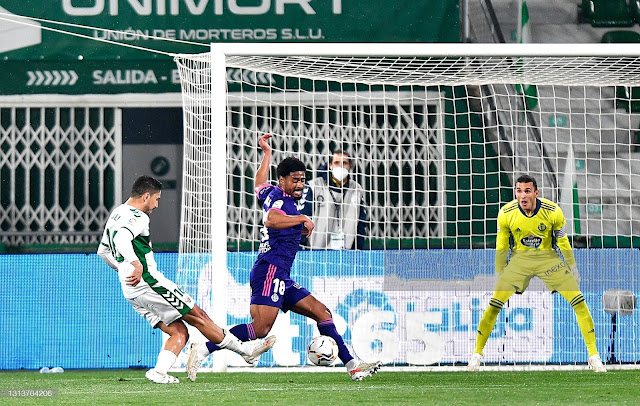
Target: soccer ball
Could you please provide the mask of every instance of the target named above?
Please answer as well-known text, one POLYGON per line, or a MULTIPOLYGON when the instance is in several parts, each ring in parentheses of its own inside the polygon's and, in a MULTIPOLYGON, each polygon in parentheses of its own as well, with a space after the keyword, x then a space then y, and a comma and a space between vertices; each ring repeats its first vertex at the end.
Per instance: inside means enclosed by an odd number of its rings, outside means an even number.
POLYGON ((307 352, 308 358, 312 364, 320 366, 328 366, 334 363, 338 356, 338 347, 334 339, 328 336, 320 335, 321 336, 314 337, 310 343, 307 352))

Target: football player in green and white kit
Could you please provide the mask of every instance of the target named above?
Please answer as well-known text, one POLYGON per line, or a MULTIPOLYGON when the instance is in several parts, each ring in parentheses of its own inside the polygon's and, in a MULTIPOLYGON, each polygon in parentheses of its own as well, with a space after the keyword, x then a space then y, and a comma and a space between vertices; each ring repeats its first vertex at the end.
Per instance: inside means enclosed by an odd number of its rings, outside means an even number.
POLYGON ((257 362, 259 355, 271 348, 276 338, 272 336, 256 342, 243 343, 232 334, 216 325, 188 294, 184 292, 173 282, 167 279, 157 268, 150 240, 149 225, 149 214, 157 207, 161 196, 162 184, 157 180, 148 176, 141 176, 133 184, 130 198, 123 204, 113 210, 106 224, 98 252, 101 258, 111 267, 117 271, 124 296, 139 314, 147 320, 152 327, 160 329, 170 336, 159 354, 156 366, 146 372, 146 378, 157 383, 178 383, 179 379, 167 373, 188 341, 188 331, 183 321, 198 329, 204 336, 220 347, 231 350, 241 355, 250 364, 257 362))

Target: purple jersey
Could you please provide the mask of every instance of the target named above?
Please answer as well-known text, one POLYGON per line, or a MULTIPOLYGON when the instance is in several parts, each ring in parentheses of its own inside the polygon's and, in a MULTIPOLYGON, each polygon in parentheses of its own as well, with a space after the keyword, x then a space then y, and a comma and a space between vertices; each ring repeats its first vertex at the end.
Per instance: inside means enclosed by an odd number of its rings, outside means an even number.
MULTIPOLYGON (((302 224, 278 230, 263 226, 261 229, 261 237, 259 249, 259 254, 256 262, 263 260, 280 268, 289 271, 296 256, 301 238, 302 224)), ((300 215, 296 203, 292 196, 285 193, 282 189, 277 186, 267 184, 256 191, 258 199, 263 202, 264 216, 265 220, 268 210, 277 210, 287 215, 300 215)))

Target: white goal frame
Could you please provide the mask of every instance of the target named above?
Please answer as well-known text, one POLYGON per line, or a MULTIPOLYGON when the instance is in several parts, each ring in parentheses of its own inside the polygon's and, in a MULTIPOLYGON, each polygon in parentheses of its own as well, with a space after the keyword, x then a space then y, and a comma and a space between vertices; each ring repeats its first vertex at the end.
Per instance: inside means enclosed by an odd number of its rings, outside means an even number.
MULTIPOLYGON (((297 56, 320 57, 414 57, 418 59, 425 57, 457 57, 462 68, 466 58, 483 57, 507 57, 522 62, 529 58, 537 58, 537 67, 544 66, 546 60, 563 57, 577 57, 580 64, 580 58, 629 58, 635 60, 640 58, 640 51, 635 44, 350 44, 310 44, 290 43, 257 44, 213 43, 208 54, 196 56, 200 61, 209 60, 211 79, 211 98, 210 102, 211 118, 211 139, 227 133, 227 106, 229 102, 227 90, 227 56, 297 56)), ((640 86, 640 67, 624 71, 612 68, 606 80, 597 75, 571 78, 560 69, 535 76, 529 75, 526 69, 511 68, 510 74, 498 80, 494 77, 489 81, 483 75, 458 77, 454 75, 439 75, 440 84, 448 86, 498 84, 511 85, 515 83, 538 85, 621 86, 640 86)), ((212 285, 212 318, 224 326, 226 321, 227 283, 227 272, 219 272, 227 269, 227 219, 225 210, 213 210, 211 215, 210 266, 215 272, 215 281, 212 285)), ((211 181, 207 186, 214 190, 227 190, 227 156, 226 143, 212 141, 211 157, 211 181)), ((390 80, 383 82, 372 80, 368 83, 366 77, 359 76, 355 79, 348 79, 359 83, 400 85, 423 84, 425 82, 397 81, 390 80)), ((216 195, 216 204, 226 208, 228 203, 226 194, 216 195)), ((334 76, 313 76, 323 80, 336 80, 334 76)))

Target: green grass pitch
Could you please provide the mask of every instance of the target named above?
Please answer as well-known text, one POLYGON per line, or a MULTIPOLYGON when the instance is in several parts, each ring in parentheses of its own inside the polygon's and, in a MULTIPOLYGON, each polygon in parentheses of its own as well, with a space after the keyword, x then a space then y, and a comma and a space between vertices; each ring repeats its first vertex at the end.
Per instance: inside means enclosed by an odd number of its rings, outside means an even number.
POLYGON ((636 404, 640 401, 640 370, 616 370, 603 374, 597 374, 587 371, 499 372, 390 372, 383 369, 378 374, 361 382, 352 382, 346 373, 271 372, 267 373, 201 373, 196 382, 187 381, 185 373, 174 373, 182 382, 174 385, 160 385, 149 382, 144 377, 144 370, 73 370, 58 374, 40 374, 36 371, 0 371, 0 405, 103 405, 107 404, 156 405, 288 405, 370 405, 471 404, 490 405, 539 404, 543 405, 636 404), (30 389, 55 389, 58 393, 53 397, 14 396, 30 389))

